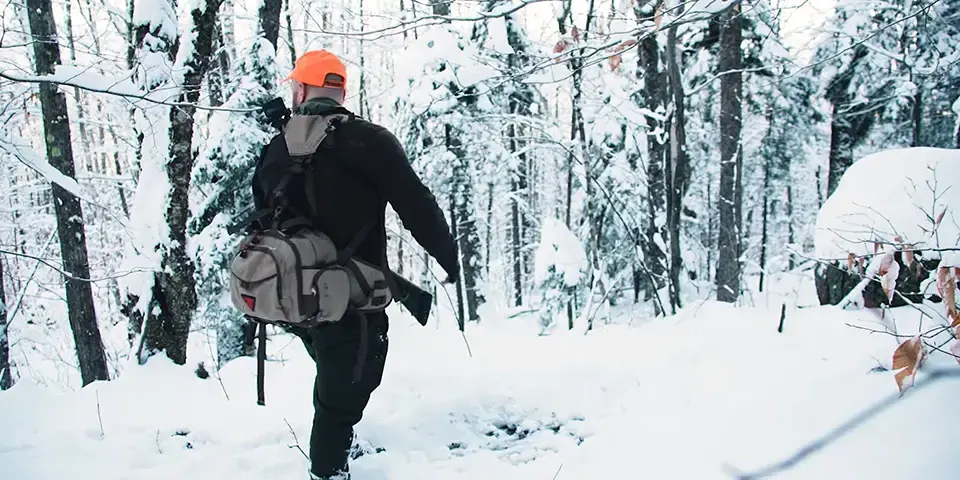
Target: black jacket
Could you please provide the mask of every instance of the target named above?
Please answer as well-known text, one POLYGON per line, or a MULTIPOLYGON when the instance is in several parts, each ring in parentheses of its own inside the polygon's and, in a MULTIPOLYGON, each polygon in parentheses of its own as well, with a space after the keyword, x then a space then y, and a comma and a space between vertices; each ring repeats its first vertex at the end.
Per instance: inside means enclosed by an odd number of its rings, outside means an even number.
MULTIPOLYGON (((324 141, 312 160, 317 210, 316 224, 341 249, 345 248, 365 224, 372 223, 373 227, 356 250, 356 256, 366 261, 389 268, 386 255, 385 207, 388 201, 398 215, 403 225, 452 278, 459 274, 458 250, 442 211, 433 195, 412 169, 401 145, 393 134, 379 125, 357 118, 336 124, 336 129, 324 141)), ((266 147, 257 163, 253 178, 253 193, 257 210, 266 206, 265 192, 270 192, 279 184, 284 171, 270 166, 276 162, 290 161, 283 134, 275 136, 266 147)), ((284 192, 291 204, 301 212, 310 212, 304 192, 304 178, 291 178, 284 192)), ((294 114, 323 115, 342 108, 336 102, 326 99, 312 99, 302 105, 294 114)))

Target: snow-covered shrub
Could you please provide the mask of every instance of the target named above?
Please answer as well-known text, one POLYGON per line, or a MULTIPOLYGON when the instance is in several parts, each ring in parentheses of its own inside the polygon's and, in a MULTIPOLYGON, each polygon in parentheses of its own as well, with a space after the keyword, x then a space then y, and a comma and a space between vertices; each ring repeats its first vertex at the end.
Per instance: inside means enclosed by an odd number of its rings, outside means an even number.
MULTIPOLYGON (((960 246, 960 151, 920 147, 889 150, 866 156, 856 162, 845 172, 836 190, 822 206, 816 225, 816 256, 832 265, 819 267, 817 280, 821 303, 837 304, 861 282, 860 276, 871 272, 885 276, 884 286, 875 283, 865 289, 864 301, 870 306, 885 303, 900 305, 935 293, 929 281, 930 273, 940 267, 941 260, 951 260, 943 255, 960 246), (897 268, 883 268, 878 262, 883 256, 897 261, 897 268), (899 295, 894 295, 890 288, 895 282, 899 295)), ((890 259, 884 262, 889 267, 890 259)))
POLYGON ((540 240, 535 256, 534 282, 541 295, 539 314, 542 328, 547 329, 555 325, 557 317, 563 312, 567 304, 572 298, 573 293, 588 271, 587 257, 581 242, 560 220, 550 217, 542 221, 540 240))

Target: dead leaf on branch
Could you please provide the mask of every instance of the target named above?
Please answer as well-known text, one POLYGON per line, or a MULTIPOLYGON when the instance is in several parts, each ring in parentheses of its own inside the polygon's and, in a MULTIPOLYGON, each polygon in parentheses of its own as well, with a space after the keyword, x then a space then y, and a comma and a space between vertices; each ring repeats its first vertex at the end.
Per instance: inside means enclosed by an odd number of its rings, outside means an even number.
POLYGON ((577 26, 573 26, 571 30, 571 36, 573 40, 578 42, 580 38, 580 34, 579 30, 577 26))
POLYGON ((942 220, 944 216, 946 211, 946 206, 942 212, 937 216, 934 222, 934 228, 938 227, 942 220))
POLYGON ((892 369, 896 372, 894 375, 896 381, 901 395, 908 389, 913 386, 916 374, 921 367, 926 355, 925 347, 920 337, 916 336, 900 344, 893 354, 893 360, 892 369))
POLYGON ((950 327, 955 327, 960 326, 960 312, 957 307, 956 299, 958 277, 960 277, 960 268, 945 266, 940 266, 937 271, 937 286, 938 294, 942 299, 947 312, 947 317, 950 322, 950 327))
POLYGON ((915 255, 913 250, 903 250, 903 262, 905 266, 910 267, 914 263, 915 259, 915 255))
POLYGON ((553 49, 553 53, 562 53, 570 44, 564 39, 560 39, 555 45, 553 49))
POLYGON ((959 340, 952 342, 950 348, 951 353, 954 355, 955 359, 960 365, 960 340, 959 340))

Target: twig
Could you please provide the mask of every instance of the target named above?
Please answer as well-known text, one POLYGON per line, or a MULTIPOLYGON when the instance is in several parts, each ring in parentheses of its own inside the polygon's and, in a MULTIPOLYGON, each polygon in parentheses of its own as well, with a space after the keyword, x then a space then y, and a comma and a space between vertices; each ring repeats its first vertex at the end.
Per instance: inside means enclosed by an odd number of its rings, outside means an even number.
POLYGON ((169 102, 152 98, 149 95, 142 92, 136 93, 117 91, 112 91, 108 89, 95 88, 85 84, 66 80, 58 80, 53 77, 48 78, 42 77, 18 77, 0 71, 0 77, 7 80, 18 83, 35 83, 39 84, 50 83, 77 88, 94 93, 100 93, 112 95, 128 99, 145 101, 153 104, 179 108, 188 107, 200 110, 232 112, 235 113, 251 113, 257 111, 256 109, 238 109, 223 107, 206 106, 198 104, 186 102, 169 102))
POLYGON ((159 436, 160 431, 159 428, 156 432, 155 442, 157 446, 159 452, 162 456, 163 452, 161 446, 160 447, 159 436))
POLYGON ((68 279, 72 280, 95 283, 122 278, 137 273, 141 273, 150 272, 151 270, 140 268, 130 270, 110 276, 98 278, 86 278, 78 277, 69 272, 67 272, 42 258, 36 256, 0 249, 0 254, 15 256, 34 260, 49 267, 68 279))
POLYGON ((99 390, 100 389, 96 390, 96 402, 98 419, 101 432, 101 440, 105 436, 102 419, 99 398, 99 390))
POLYGON ((553 477, 553 480, 556 480, 563 466, 563 463, 561 463, 557 471, 553 477))
POLYGON ((295 445, 288 445, 288 448, 297 448, 304 457, 309 461, 309 456, 305 453, 301 447, 300 447, 298 438, 294 430, 288 421, 284 417, 284 422, 285 422, 296 443, 295 445))
MULTIPOLYGON (((894 404, 901 398, 901 393, 897 392, 888 396, 879 402, 840 425, 818 439, 804 446, 788 458, 752 473, 734 475, 739 480, 753 480, 771 476, 785 471, 794 467, 811 455, 836 441, 841 437, 894 404)), ((944 378, 960 378, 960 370, 956 369, 946 370, 942 369, 931 372, 925 381, 911 389, 915 391, 922 389, 944 378)), ((732 473, 738 470, 727 465, 728 472, 732 473)))

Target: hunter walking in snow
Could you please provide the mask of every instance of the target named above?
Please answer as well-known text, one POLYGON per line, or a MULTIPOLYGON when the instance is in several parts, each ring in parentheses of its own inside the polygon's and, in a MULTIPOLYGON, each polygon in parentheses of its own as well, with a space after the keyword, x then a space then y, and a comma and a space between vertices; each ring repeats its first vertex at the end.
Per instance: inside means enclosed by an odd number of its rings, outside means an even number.
MULTIPOLYGON (((257 210, 271 210, 271 201, 281 195, 283 208, 308 219, 309 227, 327 235, 341 254, 345 251, 363 263, 381 268, 391 284, 386 252, 385 208, 389 202, 407 229, 448 274, 448 282, 459 274, 457 247, 436 199, 411 168, 403 148, 392 133, 380 126, 357 117, 343 106, 347 87, 347 73, 344 64, 332 52, 310 50, 298 59, 289 77, 292 93, 292 114, 282 131, 265 148, 255 170, 252 187, 257 210), (291 175, 289 165, 299 159, 307 159, 303 170, 291 175)), ((316 367, 313 401, 315 410, 309 449, 312 479, 349 479, 348 457, 354 438, 354 426, 360 421, 372 392, 380 385, 388 348, 388 317, 382 310, 359 314, 351 311, 313 326, 293 326, 287 328, 301 338, 316 367)), ((247 301, 253 310, 255 300, 247 301)))

